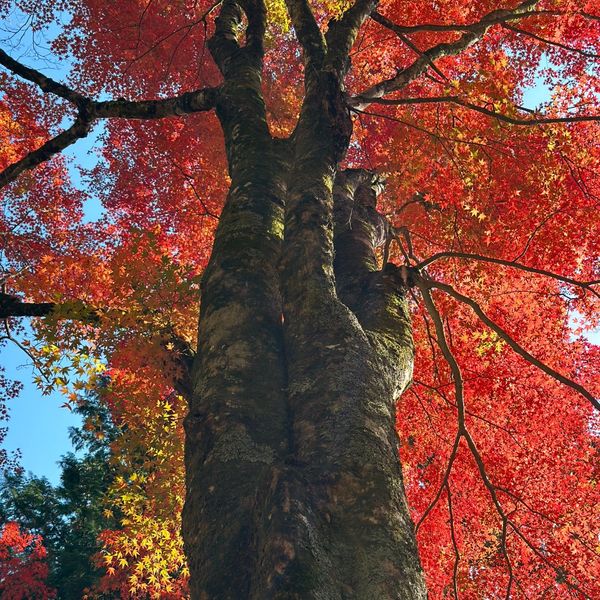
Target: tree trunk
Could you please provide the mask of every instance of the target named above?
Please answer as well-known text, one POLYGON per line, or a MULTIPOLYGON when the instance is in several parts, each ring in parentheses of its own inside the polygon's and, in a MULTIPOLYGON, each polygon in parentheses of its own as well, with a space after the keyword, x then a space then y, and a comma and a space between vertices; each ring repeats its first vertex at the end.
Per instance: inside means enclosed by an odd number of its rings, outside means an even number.
POLYGON ((405 284, 394 266, 379 270, 375 249, 385 240, 386 222, 376 211, 376 196, 382 182, 372 173, 363 170, 337 171, 351 136, 351 121, 343 102, 340 79, 326 67, 310 79, 298 126, 288 142, 270 138, 261 88, 263 5, 244 6, 248 21, 245 47, 239 48, 234 34, 243 16, 237 3, 224 2, 210 47, 225 80, 217 102, 217 114, 223 127, 232 186, 218 227, 211 260, 203 276, 198 357, 193 369, 193 395, 186 423, 187 498, 182 521, 192 599, 420 599, 426 596, 414 535, 404 493, 395 428, 395 400, 411 381, 413 352, 405 284))

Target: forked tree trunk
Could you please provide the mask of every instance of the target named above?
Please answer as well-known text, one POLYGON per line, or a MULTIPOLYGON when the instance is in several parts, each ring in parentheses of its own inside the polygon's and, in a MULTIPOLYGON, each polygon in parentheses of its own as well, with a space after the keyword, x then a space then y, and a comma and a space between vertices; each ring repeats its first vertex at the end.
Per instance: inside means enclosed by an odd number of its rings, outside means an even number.
POLYGON ((203 276, 198 357, 193 370, 194 391, 186 426, 187 495, 182 529, 191 575, 192 599, 315 599, 414 600, 426 597, 413 529, 405 499, 395 429, 395 402, 412 378, 413 349, 404 283, 394 267, 379 270, 375 250, 385 236, 385 221, 376 212, 376 196, 382 182, 373 174, 364 170, 337 171, 350 140, 351 122, 343 103, 340 82, 332 70, 324 68, 307 81, 307 93, 297 130, 287 143, 270 138, 261 90, 261 4, 249 13, 246 47, 239 49, 234 34, 242 13, 234 2, 224 2, 210 49, 225 78, 216 109, 223 128, 232 184, 218 228, 211 260, 203 276))

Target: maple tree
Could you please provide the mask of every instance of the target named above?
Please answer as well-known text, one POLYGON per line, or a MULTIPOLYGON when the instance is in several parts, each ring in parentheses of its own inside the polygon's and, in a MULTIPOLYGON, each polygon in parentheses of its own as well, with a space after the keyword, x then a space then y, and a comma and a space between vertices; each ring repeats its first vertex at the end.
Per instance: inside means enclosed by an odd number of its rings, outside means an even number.
POLYGON ((46 552, 40 536, 30 534, 21 530, 18 524, 14 522, 7 522, 3 526, 0 538, 0 590, 2 597, 8 600, 24 600, 30 598, 48 599, 56 597, 54 591, 44 583, 48 573, 48 566, 45 560, 46 552))
MULTIPOLYGON (((107 377, 104 401, 121 433, 110 446, 120 472, 107 494, 107 516, 119 515, 119 527, 102 532, 104 576, 97 591, 135 597, 252 598, 406 598, 514 598, 592 598, 600 592, 597 554, 599 349, 584 334, 598 325, 600 149, 598 145, 600 9, 596 0, 457 1, 197 0, 7 2, 2 0, 4 14, 17 7, 37 30, 69 13, 51 50, 75 61, 69 80, 61 84, 2 50, 0 99, 3 273, 0 314, 5 324, 4 342, 19 344, 36 366, 41 389, 60 388, 71 405, 107 377), (63 151, 102 121, 99 163, 84 172, 85 188, 73 185, 63 151), (546 104, 536 109, 523 106, 524 92, 540 78, 553 90, 546 104), (92 196, 101 200, 105 212, 93 223, 84 219, 83 206, 92 196), (32 339, 19 338, 20 317, 35 317, 32 339)), ((101 424, 88 421, 89 430, 103 436, 101 424)))

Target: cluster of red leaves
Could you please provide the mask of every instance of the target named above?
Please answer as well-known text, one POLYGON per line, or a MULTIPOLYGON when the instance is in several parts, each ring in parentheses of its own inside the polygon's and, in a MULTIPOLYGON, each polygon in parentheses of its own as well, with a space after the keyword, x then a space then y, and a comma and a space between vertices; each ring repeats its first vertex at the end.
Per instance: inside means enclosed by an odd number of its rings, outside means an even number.
POLYGON ((21 530, 18 524, 13 522, 8 522, 4 526, 0 535, 0 596, 7 600, 25 600, 33 598, 43 600, 56 597, 54 591, 47 586, 45 582, 48 575, 48 567, 46 559, 46 552, 40 536, 31 534, 21 530))

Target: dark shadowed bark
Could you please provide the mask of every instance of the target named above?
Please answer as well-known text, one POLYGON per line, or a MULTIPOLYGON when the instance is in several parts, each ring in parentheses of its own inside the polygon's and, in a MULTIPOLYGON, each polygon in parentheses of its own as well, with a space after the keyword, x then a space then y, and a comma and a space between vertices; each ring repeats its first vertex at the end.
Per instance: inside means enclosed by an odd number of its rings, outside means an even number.
POLYGON ((339 171, 353 126, 343 98, 344 59, 359 26, 374 5, 360 3, 331 29, 325 42, 304 2, 288 3, 307 58, 306 95, 296 130, 286 143, 270 138, 261 88, 264 6, 259 2, 224 2, 210 49, 225 79, 216 99, 217 114, 222 123, 232 183, 217 233, 210 263, 203 277, 198 358, 192 372, 194 391, 186 424, 187 498, 182 529, 191 573, 191 597, 200 599, 295 598, 421 599, 426 597, 413 530, 404 494, 395 427, 395 401, 412 379, 413 349, 404 282, 395 268, 380 269, 375 252, 384 241, 388 225, 375 208, 382 183, 375 174, 363 170, 339 171), (244 11, 248 20, 245 46, 238 43, 237 33, 244 11))

